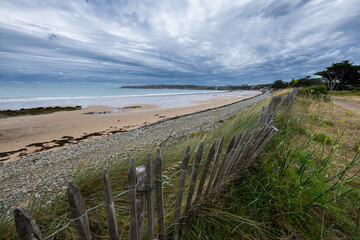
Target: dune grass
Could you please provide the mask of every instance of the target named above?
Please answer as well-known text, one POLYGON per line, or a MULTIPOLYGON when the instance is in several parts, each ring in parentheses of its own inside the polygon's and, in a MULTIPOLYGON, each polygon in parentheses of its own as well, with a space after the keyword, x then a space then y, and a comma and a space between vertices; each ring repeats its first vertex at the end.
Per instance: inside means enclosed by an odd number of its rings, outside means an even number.
MULTIPOLYGON (((298 98, 290 109, 279 111, 275 123, 279 131, 272 141, 268 144, 255 164, 251 168, 222 189, 221 193, 211 196, 201 204, 192 208, 186 222, 182 228, 183 239, 317 239, 359 239, 360 198, 359 183, 359 148, 356 149, 359 133, 356 112, 351 117, 345 110, 337 111, 331 103, 305 98, 298 98), (329 144, 313 140, 316 133, 322 133, 331 138, 333 142, 329 144), (325 124, 328 120, 335 124, 325 124)), ((204 143, 204 159, 213 139, 219 140, 224 135, 226 148, 232 136, 246 129, 253 129, 256 125, 261 105, 268 104, 268 100, 224 121, 216 128, 207 132, 200 131, 183 138, 171 140, 161 146, 164 178, 174 176, 164 187, 165 217, 167 225, 172 224, 177 188, 172 186, 178 182, 178 175, 172 175, 179 170, 184 149, 189 144, 191 148, 191 158, 189 166, 193 162, 196 147, 201 139, 204 143)), ((33 215, 44 237, 65 225, 71 219, 65 192, 43 207, 49 199, 35 198, 27 207, 33 215)), ((104 201, 103 194, 102 169, 89 168, 91 159, 79 164, 74 181, 81 190, 88 209, 104 201)), ((142 151, 127 151, 123 149, 124 154, 118 156, 103 168, 108 168, 114 196, 127 189, 127 180, 128 160, 130 156, 135 158, 137 166, 145 163, 146 152, 151 152, 154 159, 157 146, 150 146, 142 151)), ((101 207, 89 214, 90 226, 94 239, 108 239, 105 208, 101 207)), ((126 239, 128 234, 129 210, 128 196, 124 195, 114 200, 122 239, 126 239)), ((6 239, 17 239, 12 218, 4 215, 0 222, 0 236, 6 239)), ((75 239, 75 229, 70 225, 67 229, 58 234, 56 239, 75 239)), ((189 167, 188 174, 193 170, 189 167)))
POLYGON ((280 112, 275 124, 279 131, 263 152, 258 162, 251 167, 248 171, 228 185, 216 199, 211 199, 192 213, 190 220, 183 231, 185 239, 360 239, 359 225, 360 213, 360 178, 359 171, 360 153, 359 148, 350 147, 350 143, 356 140, 350 136, 360 133, 356 120, 346 114, 346 110, 335 109, 331 103, 304 98, 298 98, 293 107, 287 112, 280 112), (315 141, 314 136, 325 133, 331 135, 333 139, 331 143, 323 141, 315 141), (336 120, 336 124, 323 124, 324 118, 336 120), (319 111, 323 111, 327 113, 320 115, 319 111))

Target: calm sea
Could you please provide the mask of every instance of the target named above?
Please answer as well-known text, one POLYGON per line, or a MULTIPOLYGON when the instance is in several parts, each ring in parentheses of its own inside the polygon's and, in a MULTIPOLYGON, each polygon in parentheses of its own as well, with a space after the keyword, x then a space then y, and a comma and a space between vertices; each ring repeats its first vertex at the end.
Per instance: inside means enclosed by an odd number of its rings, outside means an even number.
POLYGON ((81 105, 82 107, 86 107, 90 105, 106 105, 116 107, 123 107, 132 104, 153 104, 160 105, 164 107, 175 107, 182 99, 184 100, 182 105, 187 105, 185 99, 188 99, 195 95, 213 95, 221 91, 188 90, 172 89, 139 89, 117 88, 97 88, 65 87, 4 87, 0 86, 0 109, 15 109, 48 106, 56 106, 81 105))

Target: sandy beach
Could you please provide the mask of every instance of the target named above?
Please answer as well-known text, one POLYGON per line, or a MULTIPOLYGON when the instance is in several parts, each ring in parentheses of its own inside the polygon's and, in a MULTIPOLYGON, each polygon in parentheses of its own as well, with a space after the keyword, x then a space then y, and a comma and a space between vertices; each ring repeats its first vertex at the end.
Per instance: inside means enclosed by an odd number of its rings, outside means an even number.
POLYGON ((115 107, 105 106, 90 106, 78 111, 74 111, 58 112, 50 114, 16 117, 0 119, 0 161, 10 161, 39 152, 47 151, 53 149, 110 135, 153 124, 160 121, 180 116, 223 106, 262 94, 255 90, 252 96, 237 96, 233 94, 225 93, 219 93, 207 97, 196 95, 192 96, 180 96, 173 98, 173 102, 168 104, 167 108, 163 101, 161 105, 135 102, 127 106, 141 105, 141 108, 130 108, 120 109, 115 107), (192 100, 187 99, 187 106, 179 104, 176 108, 176 101, 185 101, 181 98, 191 98, 192 100), (86 114, 90 112, 105 112, 114 110, 117 112, 106 114, 86 114))

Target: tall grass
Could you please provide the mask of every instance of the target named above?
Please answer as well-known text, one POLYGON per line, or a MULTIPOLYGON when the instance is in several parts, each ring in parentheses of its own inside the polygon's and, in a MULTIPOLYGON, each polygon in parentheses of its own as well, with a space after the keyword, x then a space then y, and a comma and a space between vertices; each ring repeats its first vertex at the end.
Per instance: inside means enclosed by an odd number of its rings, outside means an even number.
POLYGON ((331 143, 314 141, 315 129, 319 126, 315 125, 307 131, 308 135, 304 141, 297 141, 299 129, 303 128, 303 113, 310 103, 303 98, 300 105, 298 100, 295 105, 287 112, 279 112, 275 124, 279 131, 273 140, 269 143, 259 159, 258 163, 251 167, 248 172, 234 180, 216 199, 210 199, 207 203, 192 212, 192 224, 188 224, 183 232, 185 239, 290 239, 359 239, 360 183, 359 167, 360 157, 359 151, 352 159, 340 166, 337 150, 346 128, 338 129, 338 137, 331 143))

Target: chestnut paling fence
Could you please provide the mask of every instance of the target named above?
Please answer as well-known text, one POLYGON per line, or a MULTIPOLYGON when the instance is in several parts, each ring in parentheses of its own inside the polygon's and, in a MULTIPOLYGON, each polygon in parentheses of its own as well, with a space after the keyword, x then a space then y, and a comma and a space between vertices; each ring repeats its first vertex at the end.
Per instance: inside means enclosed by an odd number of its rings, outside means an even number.
POLYGON ((146 157, 146 166, 136 167, 134 158, 130 159, 128 175, 128 190, 113 197, 110 185, 109 177, 106 168, 103 175, 104 181, 104 190, 105 202, 86 210, 83 198, 78 188, 72 181, 68 183, 68 199, 72 215, 72 219, 64 226, 48 236, 43 238, 32 215, 23 208, 19 207, 14 209, 14 214, 17 233, 23 239, 50 239, 73 223, 76 230, 77 239, 92 239, 88 218, 88 213, 100 207, 106 206, 107 219, 109 227, 109 235, 111 240, 120 239, 119 231, 114 203, 114 199, 127 194, 130 200, 130 218, 128 240, 141 239, 146 235, 148 239, 160 239, 171 238, 178 239, 181 233, 181 225, 185 222, 191 207, 201 203, 209 196, 215 194, 227 183, 233 178, 228 176, 235 176, 248 168, 271 138, 276 134, 277 130, 273 125, 275 111, 279 106, 290 107, 296 98, 297 90, 296 88, 284 98, 280 96, 273 97, 268 107, 262 107, 258 121, 258 127, 251 132, 246 130, 231 139, 226 151, 223 154, 224 142, 224 135, 217 146, 215 139, 212 143, 206 159, 202 160, 203 153, 203 142, 198 143, 192 168, 191 175, 187 176, 190 157, 190 145, 185 148, 180 169, 168 178, 163 178, 162 171, 162 158, 160 150, 156 152, 155 167, 150 153, 146 157), (165 218, 163 195, 163 184, 169 182, 176 174, 180 174, 177 186, 177 192, 173 222, 167 225, 165 218), (184 194, 187 177, 190 181, 187 194, 184 194), (144 234, 145 221, 147 225, 147 233, 144 234), (157 230, 155 233, 155 224, 157 224, 157 230), (200 165, 203 170, 200 174, 200 165))

